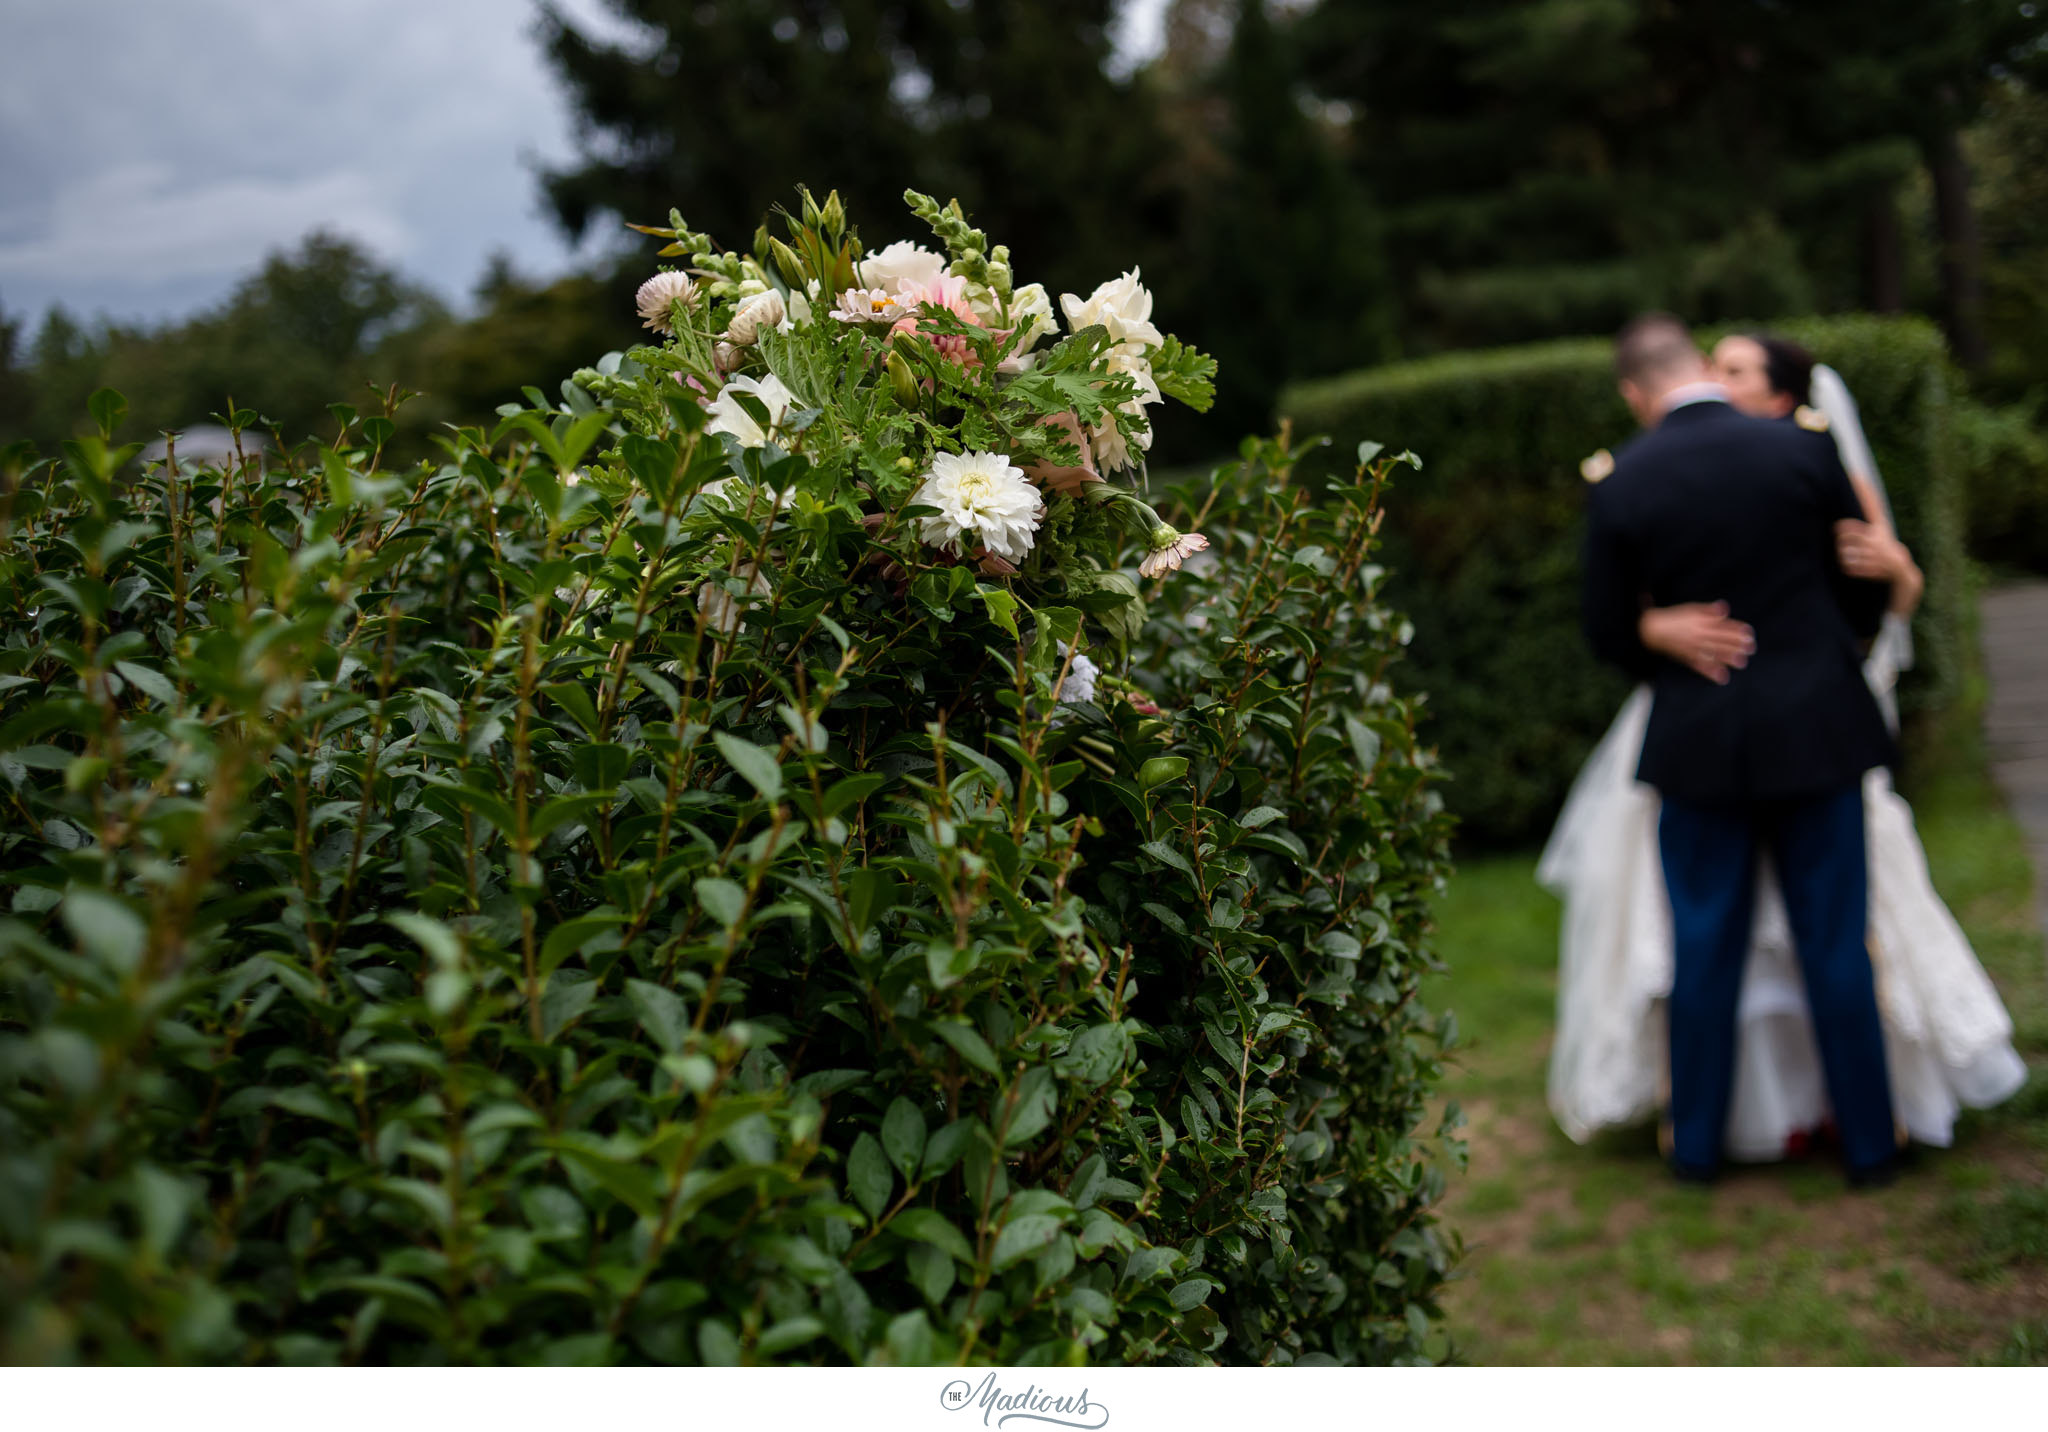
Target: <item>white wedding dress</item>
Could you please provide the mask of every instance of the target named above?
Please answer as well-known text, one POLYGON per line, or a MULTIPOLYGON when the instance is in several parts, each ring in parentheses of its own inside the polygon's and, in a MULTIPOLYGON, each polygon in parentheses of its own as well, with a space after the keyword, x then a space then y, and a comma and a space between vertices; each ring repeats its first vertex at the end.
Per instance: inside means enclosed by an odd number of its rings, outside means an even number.
MULTIPOLYGON (((1557 1026, 1548 1079, 1548 1104, 1566 1134, 1582 1144, 1600 1130, 1645 1120, 1666 1102, 1668 1079, 1666 1002, 1673 976, 1672 931, 1657 842, 1658 793, 1634 778, 1653 697, 1644 685, 1633 692, 1577 779, 1538 866, 1537 880, 1563 900, 1557 1026)), ((2013 1094, 2028 1074, 2011 1042, 2012 1022, 1957 923, 1932 887, 1910 809, 1881 767, 1866 774, 1864 786, 1870 901, 1869 943, 1876 976, 1895 1114, 1915 1141, 1946 1147, 1961 1106, 1988 1107, 2013 1094)), ((1752 939, 1738 1015, 1738 1053, 1724 1153, 1739 1162, 1773 1160, 1829 1117, 1825 1086, 1794 946, 1774 873, 1767 856, 1760 861, 1752 939)), ((1832 371, 1816 366, 1815 387, 1850 468, 1878 481, 1851 400, 1832 371)), ((1889 614, 1864 670, 1894 726, 1896 677, 1912 660, 1908 624, 1889 614)))

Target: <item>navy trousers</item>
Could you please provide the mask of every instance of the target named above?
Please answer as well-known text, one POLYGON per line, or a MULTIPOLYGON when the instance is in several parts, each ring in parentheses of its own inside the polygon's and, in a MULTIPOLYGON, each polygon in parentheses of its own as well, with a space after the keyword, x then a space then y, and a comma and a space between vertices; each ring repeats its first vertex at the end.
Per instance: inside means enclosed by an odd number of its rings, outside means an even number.
POLYGON ((1718 1168, 1732 1091, 1738 1004, 1751 931, 1758 854, 1768 849, 1776 866, 1803 975, 1830 1102, 1850 1169, 1872 1169, 1896 1154, 1896 1137, 1874 976, 1866 947, 1868 879, 1861 784, 1812 798, 1729 808, 1706 808, 1663 800, 1658 840, 1675 926, 1675 972, 1669 1005, 1673 1158, 1688 1172, 1706 1173, 1718 1168))

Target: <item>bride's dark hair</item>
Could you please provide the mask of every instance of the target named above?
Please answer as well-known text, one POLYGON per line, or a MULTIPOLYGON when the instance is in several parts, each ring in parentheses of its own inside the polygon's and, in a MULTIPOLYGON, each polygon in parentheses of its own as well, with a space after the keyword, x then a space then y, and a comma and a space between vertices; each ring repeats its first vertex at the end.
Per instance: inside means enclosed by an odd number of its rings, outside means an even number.
POLYGON ((1766 379, 1774 393, 1789 396, 1799 405, 1810 403, 1811 374, 1816 360, 1806 348, 1790 340, 1759 332, 1745 334, 1764 351, 1766 379))

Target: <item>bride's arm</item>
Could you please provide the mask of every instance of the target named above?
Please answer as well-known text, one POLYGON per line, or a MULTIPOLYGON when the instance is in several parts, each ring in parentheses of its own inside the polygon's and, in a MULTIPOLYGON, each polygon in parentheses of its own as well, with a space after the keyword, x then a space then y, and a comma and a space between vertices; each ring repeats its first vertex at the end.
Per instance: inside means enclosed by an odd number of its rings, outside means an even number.
POLYGON ((1664 608, 1645 608, 1638 620, 1638 635, 1643 645, 1719 684, 1726 684, 1731 670, 1743 668, 1755 648, 1753 630, 1745 623, 1732 619, 1725 602, 1682 604, 1664 608))
POLYGON ((1859 474, 1850 473, 1851 482, 1866 518, 1862 521, 1844 520, 1836 526, 1838 556, 1844 571, 1853 577, 1891 582, 1890 611, 1901 616, 1911 616, 1924 592, 1924 577, 1907 548, 1896 537, 1882 503, 1870 482, 1859 474))

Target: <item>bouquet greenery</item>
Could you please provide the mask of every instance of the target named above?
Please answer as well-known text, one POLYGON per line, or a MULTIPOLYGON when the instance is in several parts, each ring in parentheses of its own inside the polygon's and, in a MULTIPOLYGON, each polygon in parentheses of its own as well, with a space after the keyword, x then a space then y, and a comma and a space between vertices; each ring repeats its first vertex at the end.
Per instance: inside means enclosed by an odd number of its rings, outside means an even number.
POLYGON ((1456 1114, 1431 1127, 1427 1092, 1452 1031, 1416 998, 1447 830, 1412 705, 1385 682, 1408 628, 1378 603, 1378 502, 1396 462, 1365 450, 1356 478, 1309 502, 1284 435, 1153 509, 1135 486, 1158 400, 1205 401, 1210 364, 1155 329, 1136 273, 1052 309, 952 207, 910 197, 945 249, 861 249, 834 200, 805 200, 786 231, 735 257, 674 221, 663 231, 692 267, 651 279, 640 305, 662 340, 582 371, 407 471, 385 466, 395 392, 369 414, 337 406, 332 440, 198 469, 176 456, 136 473, 116 394, 58 459, 0 454, 0 883, 0 1351, 10 1358, 374 1361, 1392 1361, 1442 1355, 1434 1298, 1455 1252, 1435 1225, 1456 1114))

